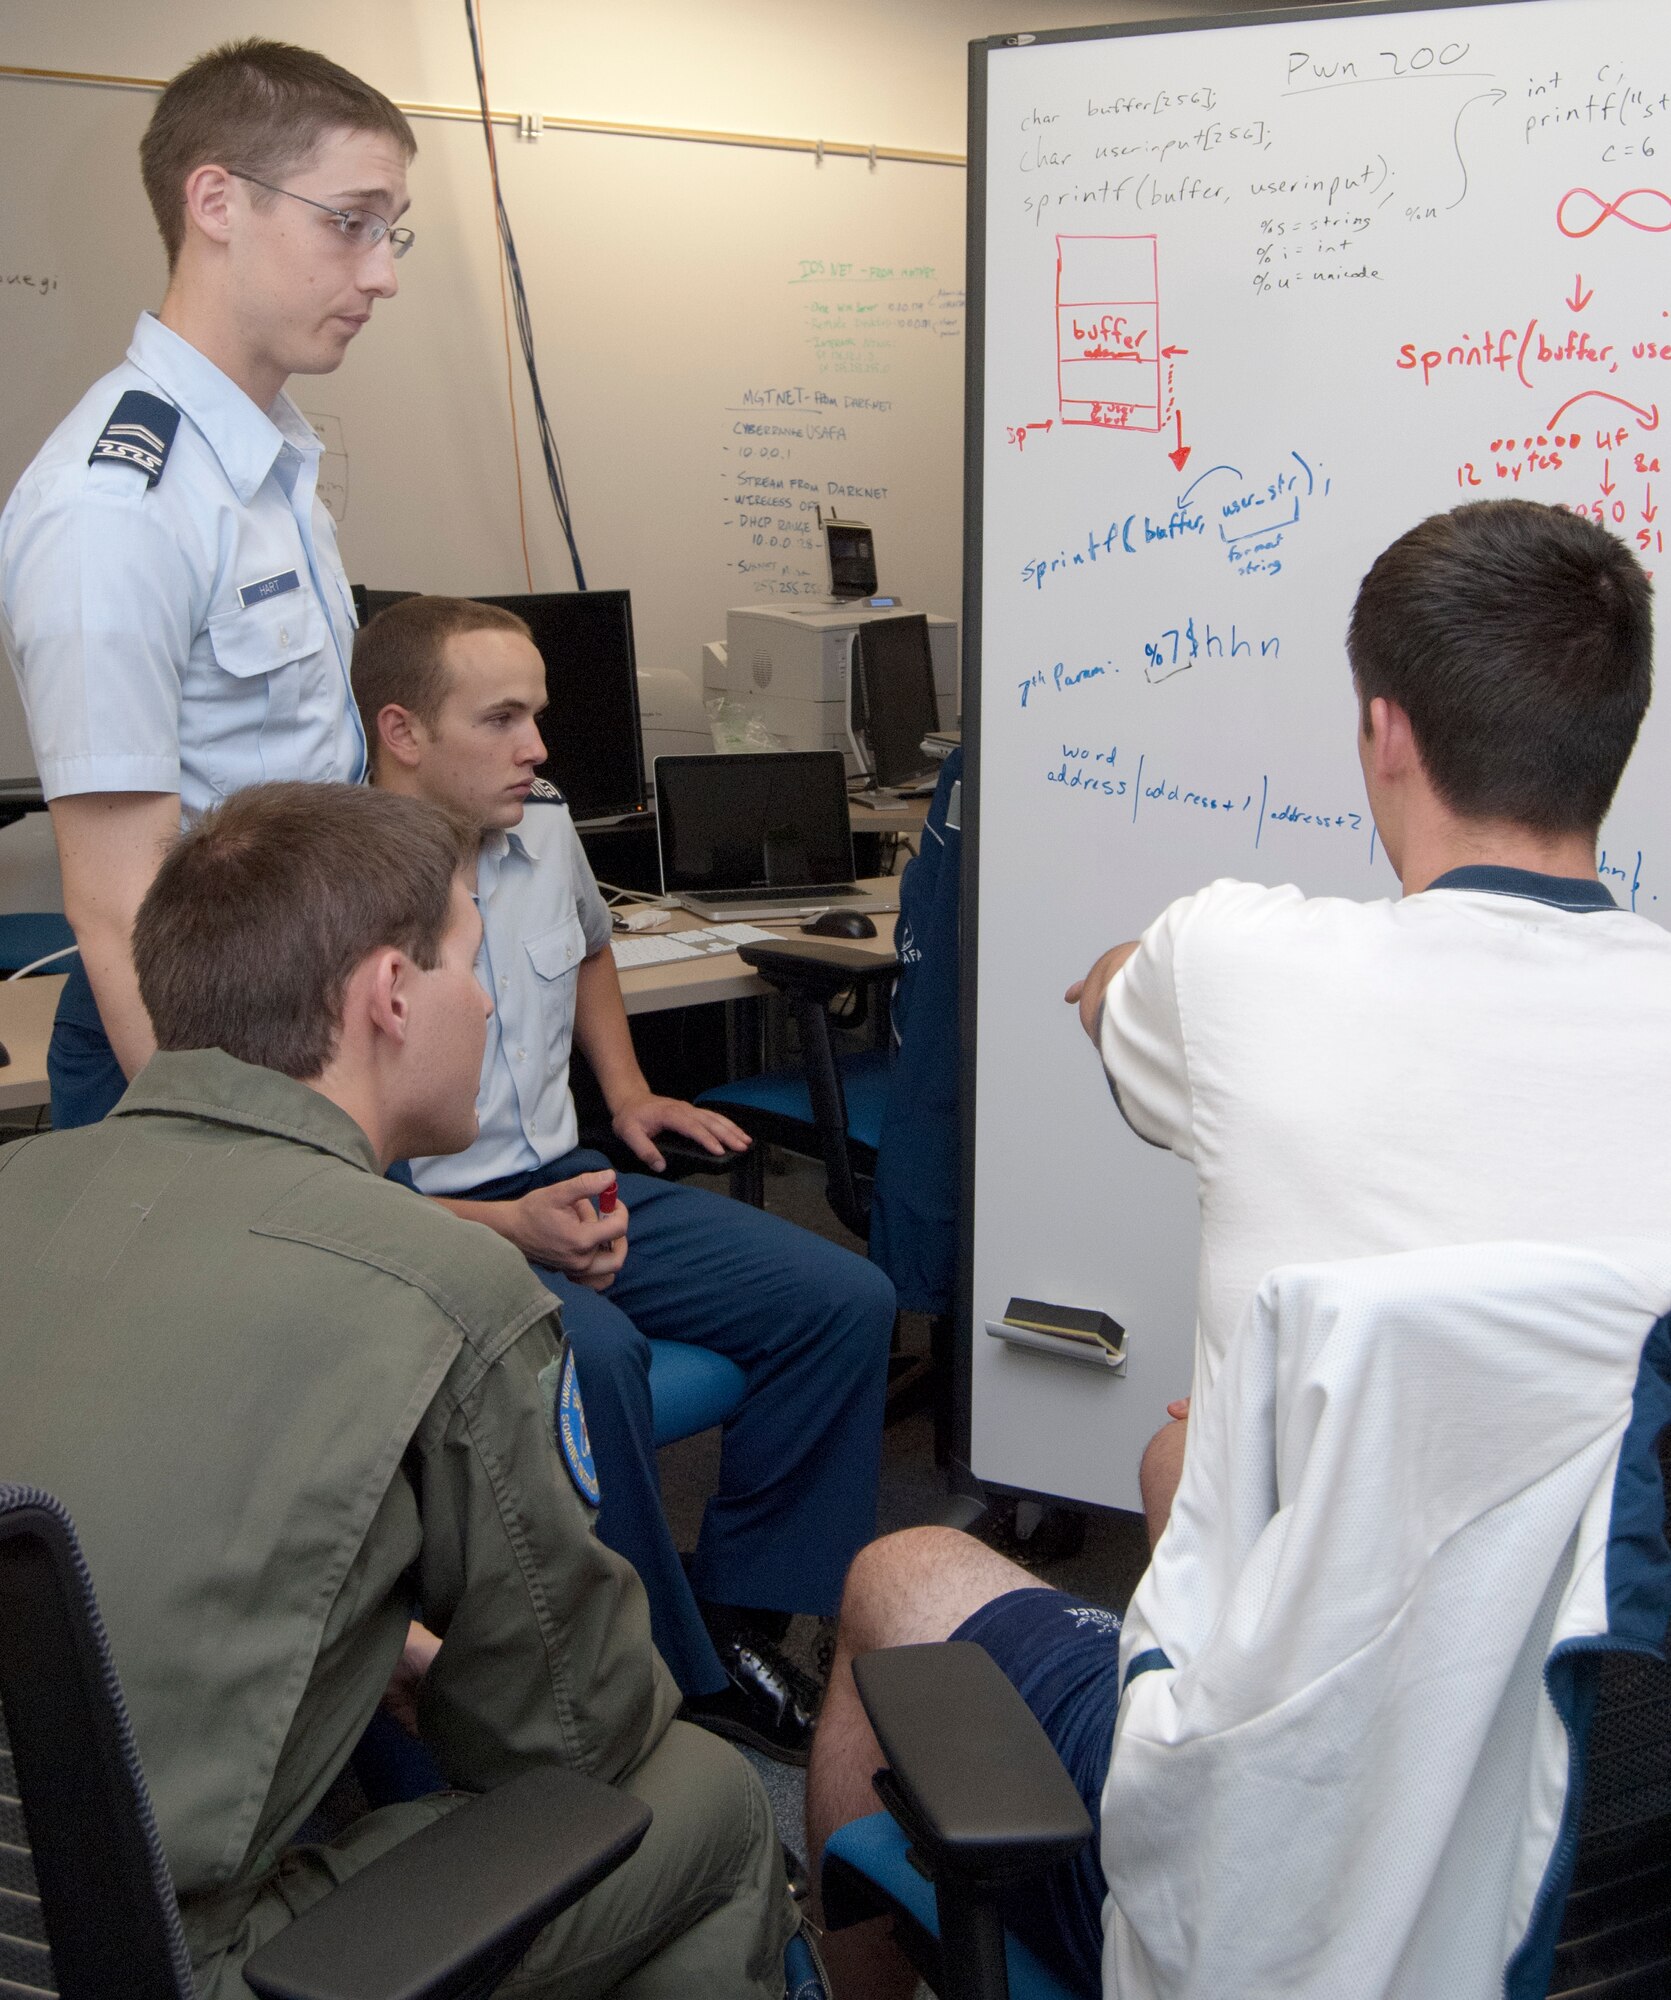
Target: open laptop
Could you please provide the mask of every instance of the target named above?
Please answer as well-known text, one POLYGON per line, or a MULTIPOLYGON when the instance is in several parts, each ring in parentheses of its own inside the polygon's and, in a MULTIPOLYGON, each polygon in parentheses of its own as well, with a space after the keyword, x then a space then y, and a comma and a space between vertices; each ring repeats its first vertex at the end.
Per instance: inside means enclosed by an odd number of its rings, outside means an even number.
POLYGON ((866 910, 887 906, 887 899, 860 890, 855 882, 843 754, 834 750, 657 757, 655 764, 657 830, 663 892, 705 918, 793 917, 833 907, 866 910))

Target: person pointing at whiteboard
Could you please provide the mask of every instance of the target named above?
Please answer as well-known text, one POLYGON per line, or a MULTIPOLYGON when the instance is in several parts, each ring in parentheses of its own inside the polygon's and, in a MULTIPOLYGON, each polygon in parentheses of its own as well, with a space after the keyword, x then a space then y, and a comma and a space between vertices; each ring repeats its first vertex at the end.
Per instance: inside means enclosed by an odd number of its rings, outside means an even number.
POLYGON ((260 779, 360 780, 366 752, 347 676, 355 617, 330 518, 316 495, 322 444, 283 388, 289 375, 331 373, 396 283, 395 262, 413 242, 401 219, 416 140, 392 101, 317 53, 252 39, 214 49, 165 87, 140 146, 142 176, 168 256, 169 279, 160 311, 141 314, 123 364, 96 383, 41 448, 0 518, 0 636, 15 668, 58 849, 67 912, 79 944, 48 1051, 54 1126, 87 1124, 105 1115, 155 1048, 128 947, 132 918, 181 819, 260 779))
MULTIPOLYGON (((1671 1098, 1671 934, 1616 902, 1598 874, 1598 833, 1636 739, 1652 683, 1649 584, 1631 552, 1602 528, 1563 509, 1505 500, 1477 503, 1422 522, 1386 550, 1363 579, 1346 642, 1360 714, 1358 752, 1374 823, 1405 891, 1401 902, 1304 897, 1298 889, 1221 881, 1169 907, 1139 940, 1107 951, 1069 991, 1132 1129, 1196 1166, 1202 1220, 1194 1394, 1208 1390, 1258 1281, 1277 1265, 1488 1240, 1592 1241, 1616 1232, 1661 1233, 1671 1208, 1671 1149, 1659 1111, 1671 1098)), ((1187 1403, 1145 1452, 1142 1487, 1152 1538, 1164 1527, 1185 1458, 1187 1403)))
MULTIPOLYGON (((1405 892, 1400 902, 1305 898, 1297 888, 1221 881, 1170 906, 1138 941, 1107 951, 1069 991, 1134 1131, 1194 1163, 1203 1214, 1194 1399, 1207 1403, 1249 1303, 1269 1269, 1485 1242, 1595 1247, 1626 1236, 1661 1240, 1671 1208, 1671 932, 1617 904, 1598 874, 1597 837, 1649 703, 1652 651, 1649 581, 1624 545, 1581 516, 1520 501, 1482 503, 1424 521, 1383 552, 1363 580, 1348 634, 1367 799, 1405 892)), ((1174 1842, 1164 1813, 1126 1824, 1113 1798, 1115 1720, 1131 1679, 1158 1666, 1179 1689, 1190 1626, 1216 1576, 1247 1580, 1223 1506, 1230 1424, 1175 1421, 1148 1448, 1142 1484, 1152 1534, 1159 1540, 1194 1430, 1190 1499, 1141 1589, 1125 1677, 1120 1616, 1047 1585, 970 1536, 937 1527, 906 1530, 869 1545, 848 1572, 835 1659, 809 1768, 808 1824, 814 1870, 831 1831, 875 1809, 871 1778, 883 1758, 858 1699, 851 1664, 861 1652, 954 1639, 981 1647, 1029 1704, 1103 1837, 1045 1874, 1005 1910, 1006 1922, 1076 1993, 1202 1995, 1243 1989, 1190 1972, 1203 1949, 1257 1965, 1287 1960, 1284 1984, 1253 1974, 1244 1990, 1338 1995, 1306 1954, 1308 1916, 1332 1932, 1358 1916, 1327 1899, 1258 1924, 1195 1845, 1174 1842), (1107 1863, 1141 1887, 1168 1970, 1116 1986, 1104 1974, 1104 1939, 1136 1935, 1107 1863)), ((1139 1770, 1169 1769, 1191 1794, 1203 1783, 1204 1711, 1241 1716, 1268 1700, 1271 1683, 1243 1677, 1240 1654, 1139 1770)), ((1447 1462, 1454 1501, 1496 1511, 1497 1485, 1458 1470, 1499 1471, 1493 1415, 1459 1399, 1447 1462)), ((830 1940, 838 1992, 909 1995, 915 1976, 870 1925, 830 1940)), ((1423 1440, 1383 1430, 1364 1452, 1408 1449, 1410 1493, 1420 1491, 1423 1440)), ((1329 1712, 1341 1767, 1354 1755, 1339 1706, 1329 1712)), ((1239 1646, 1247 1633, 1240 1603, 1223 1621, 1239 1646)), ((1461 1841, 1422 1880, 1452 1871, 1461 1841)), ((1550 1408, 1569 1394, 1565 1379, 1547 1384, 1550 1408)), ((1216 1739, 1247 1755, 1248 1731, 1216 1739)), ((1328 1676, 1303 1691, 1332 1699, 1328 1676)))

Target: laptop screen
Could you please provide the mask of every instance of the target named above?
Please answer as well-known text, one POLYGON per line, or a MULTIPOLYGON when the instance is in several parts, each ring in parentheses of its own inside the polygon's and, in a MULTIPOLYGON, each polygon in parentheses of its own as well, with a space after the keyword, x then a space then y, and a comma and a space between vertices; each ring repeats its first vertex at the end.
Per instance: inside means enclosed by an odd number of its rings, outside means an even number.
POLYGON ((658 757, 655 767, 657 821, 663 888, 670 893, 810 888, 847 884, 854 876, 844 757, 837 751, 658 757))

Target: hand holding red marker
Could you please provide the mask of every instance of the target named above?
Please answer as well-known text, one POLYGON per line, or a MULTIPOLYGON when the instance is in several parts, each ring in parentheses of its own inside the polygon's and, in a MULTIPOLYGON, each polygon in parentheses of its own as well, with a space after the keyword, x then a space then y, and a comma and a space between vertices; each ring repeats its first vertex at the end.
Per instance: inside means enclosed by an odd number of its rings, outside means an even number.
POLYGON ((611 1181, 608 1186, 601 1191, 598 1198, 598 1211, 600 1215, 609 1215, 615 1211, 618 1200, 618 1181, 611 1181))

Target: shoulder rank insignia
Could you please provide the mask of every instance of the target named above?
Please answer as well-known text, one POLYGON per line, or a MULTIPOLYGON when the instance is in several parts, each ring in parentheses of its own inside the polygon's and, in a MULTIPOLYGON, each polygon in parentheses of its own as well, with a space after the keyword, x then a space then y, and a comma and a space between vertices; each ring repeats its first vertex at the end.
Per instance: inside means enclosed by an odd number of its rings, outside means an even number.
POLYGON ((133 390, 124 393, 92 450, 88 462, 115 461, 135 466, 147 475, 147 486, 155 486, 163 471, 180 422, 180 409, 149 392, 133 390))
POLYGON ((571 1349, 565 1354, 556 1401, 555 1424, 557 1440, 567 1469, 581 1497, 594 1508, 600 1504, 601 1489, 588 1434, 573 1353, 571 1349))
POLYGON ((536 777, 532 782, 530 793, 530 800, 535 802, 565 804, 567 800, 559 788, 547 780, 536 777))

